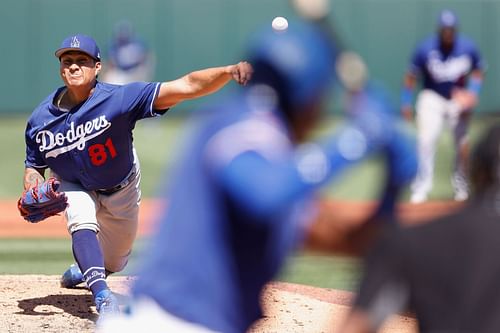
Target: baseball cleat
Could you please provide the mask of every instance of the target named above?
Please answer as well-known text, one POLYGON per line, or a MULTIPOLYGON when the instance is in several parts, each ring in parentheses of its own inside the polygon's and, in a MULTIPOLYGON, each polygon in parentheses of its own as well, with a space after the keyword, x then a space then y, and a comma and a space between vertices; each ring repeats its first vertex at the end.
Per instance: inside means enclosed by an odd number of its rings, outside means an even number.
POLYGON ((459 191, 455 193, 454 198, 455 201, 465 201, 467 200, 469 196, 467 192, 465 191, 459 191))
POLYGON ((104 289, 95 296, 95 300, 96 308, 100 316, 112 314, 116 314, 120 313, 119 307, 118 305, 118 301, 115 295, 108 289, 104 289))
POLYGON ((414 204, 419 204, 424 202, 427 201, 427 195, 423 193, 420 193, 416 192, 411 195, 410 202, 414 204))
POLYGON ((84 282, 84 278, 77 264, 72 264, 63 274, 61 278, 60 283, 61 287, 66 288, 73 288, 80 284, 84 282))

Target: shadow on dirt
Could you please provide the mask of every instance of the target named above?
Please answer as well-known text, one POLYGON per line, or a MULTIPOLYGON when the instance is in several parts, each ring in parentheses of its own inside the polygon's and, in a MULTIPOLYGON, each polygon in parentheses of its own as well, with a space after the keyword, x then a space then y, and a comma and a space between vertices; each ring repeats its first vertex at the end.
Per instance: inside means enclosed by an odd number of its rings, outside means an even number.
POLYGON ((18 301, 18 306, 22 311, 15 313, 17 314, 35 316, 47 316, 59 314, 61 312, 41 309, 36 308, 40 306, 52 306, 60 309, 64 312, 83 319, 88 319, 94 321, 96 320, 98 316, 94 309, 90 308, 94 306, 92 295, 50 295, 43 297, 24 299, 18 301))

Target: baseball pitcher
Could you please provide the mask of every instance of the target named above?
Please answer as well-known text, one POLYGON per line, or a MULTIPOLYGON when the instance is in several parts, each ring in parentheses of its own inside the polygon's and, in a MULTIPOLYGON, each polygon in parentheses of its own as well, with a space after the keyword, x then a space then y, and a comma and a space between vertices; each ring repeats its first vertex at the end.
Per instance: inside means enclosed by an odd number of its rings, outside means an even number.
POLYGON ((137 230, 141 171, 133 143, 132 132, 137 121, 146 118, 162 115, 170 108, 186 99, 195 98, 215 92, 233 79, 241 84, 246 84, 250 78, 253 68, 246 62, 192 72, 176 80, 165 82, 137 82, 124 85, 106 84, 98 81, 97 77, 101 71, 101 56, 96 42, 89 36, 78 34, 65 39, 55 53, 60 62, 59 74, 65 84, 51 93, 33 112, 28 121, 25 134, 26 144, 26 153, 24 183, 25 192, 19 203, 21 214, 31 222, 38 222, 43 217, 63 211, 72 240, 72 249, 77 265, 73 265, 64 274, 61 280, 62 287, 72 287, 84 281, 93 294, 97 310, 100 314, 119 311, 118 303, 108 287, 105 279, 108 274, 122 270, 127 262, 137 230), (57 180, 55 189, 66 195, 50 195, 57 203, 49 205, 47 196, 38 196, 47 188, 53 191, 54 187, 41 186, 42 191, 32 191, 44 182, 45 169, 50 169, 52 176, 57 180), (38 201, 52 209, 48 213, 30 211, 38 201))

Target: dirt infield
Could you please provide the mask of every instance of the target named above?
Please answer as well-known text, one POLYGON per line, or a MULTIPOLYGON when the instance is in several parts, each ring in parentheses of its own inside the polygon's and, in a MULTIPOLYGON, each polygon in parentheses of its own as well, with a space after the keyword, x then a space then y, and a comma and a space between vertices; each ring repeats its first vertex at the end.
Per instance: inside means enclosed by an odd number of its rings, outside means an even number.
MULTIPOLYGON (((83 288, 77 289, 64 289, 59 287, 58 276, 43 276, 31 275, 13 276, 5 275, 0 277, 0 332, 17 333, 29 333, 36 332, 53 333, 70 332, 89 333, 94 331, 97 314, 89 291, 83 288)), ((271 283, 263 293, 264 317, 253 326, 248 333, 281 333, 285 332, 304 333, 336 332, 348 310, 353 295, 349 292, 330 290, 284 283, 271 283)), ((406 333, 415 332, 415 321, 408 317, 396 316, 387 323, 382 332, 395 332, 406 333)), ((127 300, 127 290, 130 279, 122 277, 110 277, 109 282, 112 289, 117 293, 121 304, 125 304, 127 300)))
MULTIPOLYGON (((58 276, 39 276, 31 275, 13 276, 5 275, 0 277, 0 332, 17 333, 46 332, 69 332, 77 331, 81 333, 93 332, 97 315, 89 291, 85 289, 63 289, 59 287, 58 276)), ((262 296, 265 315, 250 331, 251 333, 312 332, 336 332, 348 310, 353 295, 349 292, 282 283, 270 283, 262 296)), ((3 214, 0 218, 0 238, 19 237, 25 238, 30 237, 69 237, 61 217, 55 217, 38 224, 30 224, 19 218, 15 201, 3 201, 0 205, 3 214)), ((362 220, 374 207, 373 203, 325 201, 320 204, 322 217, 313 225, 321 234, 333 233, 335 221, 362 220)), ((461 206, 455 203, 442 201, 417 205, 403 204, 398 207, 398 211, 403 221, 408 224, 421 223, 431 218, 448 213, 461 206)), ((153 200, 147 200, 142 203, 140 216, 141 226, 138 234, 145 235, 152 232, 157 209, 161 203, 153 200)), ((416 332, 416 324, 414 319, 401 316, 396 316, 387 323, 382 332, 416 332)), ((111 289, 119 294, 121 302, 126 302, 127 289, 130 279, 122 277, 109 277, 111 289)))

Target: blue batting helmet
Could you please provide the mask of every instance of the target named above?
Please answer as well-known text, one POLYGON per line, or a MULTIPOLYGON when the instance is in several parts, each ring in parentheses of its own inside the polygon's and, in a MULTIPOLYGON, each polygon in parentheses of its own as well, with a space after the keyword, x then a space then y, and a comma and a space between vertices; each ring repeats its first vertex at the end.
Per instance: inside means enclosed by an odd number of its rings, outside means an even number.
POLYGON ((251 41, 247 56, 254 69, 254 75, 252 80, 254 84, 264 83, 273 86, 277 91, 284 103, 288 103, 291 105, 303 105, 314 100, 319 95, 326 90, 334 77, 334 67, 336 56, 335 47, 324 30, 310 23, 295 21, 291 21, 286 30, 274 31, 271 26, 255 35, 251 41))

